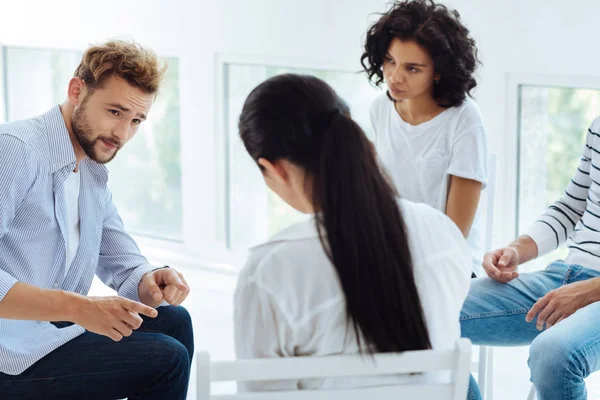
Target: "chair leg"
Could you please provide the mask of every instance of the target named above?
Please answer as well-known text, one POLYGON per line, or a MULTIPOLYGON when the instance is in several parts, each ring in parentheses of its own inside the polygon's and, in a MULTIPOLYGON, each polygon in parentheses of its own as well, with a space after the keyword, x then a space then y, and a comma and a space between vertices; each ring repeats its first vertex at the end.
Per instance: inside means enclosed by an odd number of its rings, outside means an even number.
POLYGON ((494 356, 493 347, 487 347, 487 354, 486 377, 486 389, 485 400, 493 400, 493 392, 494 370, 494 356))
POLYGON ((536 390, 534 385, 532 384, 528 395, 527 400, 537 400, 536 390))
POLYGON ((197 374, 196 378, 197 380, 196 395, 198 400, 209 400, 211 393, 210 368, 210 358, 209 353, 205 352, 201 352, 196 354, 195 353, 197 369, 197 374))
POLYGON ((478 377, 477 382, 480 391, 484 400, 488 400, 486 394, 488 371, 487 373, 488 355, 488 347, 484 346, 480 346, 479 349, 478 377))

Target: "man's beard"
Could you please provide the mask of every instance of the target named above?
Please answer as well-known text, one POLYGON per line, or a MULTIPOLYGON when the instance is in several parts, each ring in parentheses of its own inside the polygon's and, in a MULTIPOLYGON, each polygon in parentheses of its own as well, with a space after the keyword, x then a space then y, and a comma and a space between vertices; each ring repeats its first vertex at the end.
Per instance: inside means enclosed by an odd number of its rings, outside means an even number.
POLYGON ((100 136, 94 138, 94 134, 87 120, 85 109, 85 105, 86 101, 84 100, 81 106, 73 111, 71 122, 71 125, 73 133, 78 142, 85 153, 91 160, 101 164, 105 164, 111 161, 116 155, 121 145, 112 140, 108 139, 103 139, 118 146, 117 148, 111 156, 107 159, 101 159, 96 149, 96 144, 104 138, 100 136))

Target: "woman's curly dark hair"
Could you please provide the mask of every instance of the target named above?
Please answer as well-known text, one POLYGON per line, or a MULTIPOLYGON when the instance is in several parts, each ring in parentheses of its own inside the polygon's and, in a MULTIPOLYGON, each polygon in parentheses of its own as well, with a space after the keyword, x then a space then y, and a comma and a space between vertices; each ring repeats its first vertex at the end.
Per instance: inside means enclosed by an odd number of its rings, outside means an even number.
POLYGON ((361 63, 370 80, 378 87, 384 80, 382 66, 391 41, 395 38, 405 41, 412 40, 426 49, 434 63, 435 73, 440 75, 440 81, 434 85, 433 97, 440 106, 446 108, 460 105, 477 83, 473 75, 479 61, 475 42, 469 35, 469 30, 461 23, 459 13, 431 0, 402 0, 394 3, 389 11, 384 14, 367 32, 364 52, 361 57, 361 63))

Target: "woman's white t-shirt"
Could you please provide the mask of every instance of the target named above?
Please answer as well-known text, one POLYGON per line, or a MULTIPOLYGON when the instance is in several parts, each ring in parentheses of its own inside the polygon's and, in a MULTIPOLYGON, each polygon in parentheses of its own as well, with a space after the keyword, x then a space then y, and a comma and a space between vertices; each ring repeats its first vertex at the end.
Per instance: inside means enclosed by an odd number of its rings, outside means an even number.
MULTIPOLYGON (((381 162, 402 197, 415 202, 423 202, 445 213, 450 179, 450 175, 480 181, 485 186, 487 178, 487 141, 480 111, 476 104, 468 97, 461 105, 445 110, 429 121, 416 125, 412 125, 404 121, 397 112, 393 103, 385 94, 378 97, 372 105, 370 115, 375 134, 375 147, 381 162)), ((481 265, 483 259, 481 206, 477 211, 467 239, 472 255, 474 270, 479 276, 482 272, 481 265)))
MULTIPOLYGON (((278 234, 266 243, 252 249, 247 263, 240 273, 234 300, 234 315, 236 356, 240 359, 305 356, 319 356, 358 353, 356 338, 352 326, 348 327, 345 298, 336 271, 323 249, 312 217, 307 221, 295 224, 278 234)), ((456 225, 444 214, 426 205, 399 200, 408 235, 416 285, 433 349, 451 349, 460 335, 459 315, 470 284, 471 256, 465 240, 456 225)), ((390 377, 392 378, 350 379, 263 382, 239 385, 239 390, 287 390, 363 386, 396 383, 407 377, 390 377)))

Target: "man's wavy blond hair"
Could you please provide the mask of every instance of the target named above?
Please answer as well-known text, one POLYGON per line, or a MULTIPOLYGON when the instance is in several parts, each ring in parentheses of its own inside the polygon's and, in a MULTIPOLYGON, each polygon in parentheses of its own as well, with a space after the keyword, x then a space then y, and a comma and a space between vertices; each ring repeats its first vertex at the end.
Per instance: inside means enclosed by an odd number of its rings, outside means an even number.
POLYGON ((167 68, 166 63, 160 61, 154 52, 144 48, 137 43, 118 40, 112 40, 103 44, 89 47, 84 54, 81 62, 75 71, 74 76, 83 80, 90 91, 100 88, 107 79, 113 76, 123 79, 133 86, 149 94, 156 94, 167 68))

